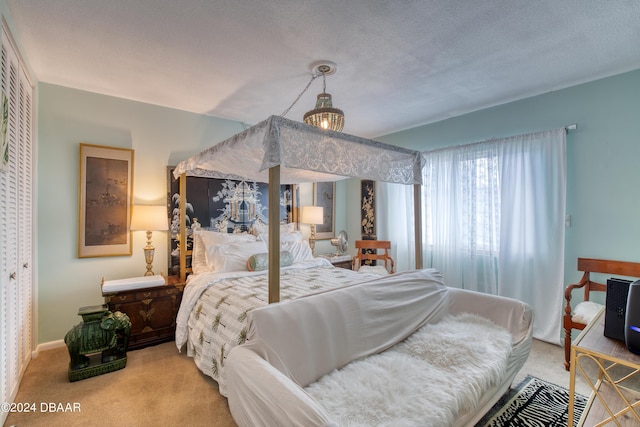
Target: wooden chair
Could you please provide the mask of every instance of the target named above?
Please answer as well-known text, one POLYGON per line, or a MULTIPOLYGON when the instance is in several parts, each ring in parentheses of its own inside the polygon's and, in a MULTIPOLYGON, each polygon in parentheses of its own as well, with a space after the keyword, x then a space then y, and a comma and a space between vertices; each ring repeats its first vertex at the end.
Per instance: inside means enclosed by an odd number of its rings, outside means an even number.
POLYGON ((564 294, 565 301, 564 314, 564 334, 565 366, 566 370, 570 370, 571 338, 572 329, 576 329, 581 330, 585 328, 592 316, 581 319, 575 313, 582 311, 588 312, 590 310, 579 310, 590 302, 591 292, 602 292, 606 293, 607 285, 590 280, 590 273, 598 273, 640 278, 640 263, 596 259, 578 258, 578 271, 585 272, 579 282, 575 284, 571 284, 566 287, 564 294), (572 309, 571 304, 572 294, 574 290, 582 288, 584 292, 583 301, 576 305, 575 309, 572 309))
POLYGON ((357 240, 355 243, 355 247, 358 251, 352 260, 352 270, 358 270, 362 261, 368 260, 372 261, 372 265, 376 265, 378 260, 384 261, 384 267, 388 270, 390 274, 394 274, 394 268, 395 264, 393 258, 388 254, 391 247, 391 242, 382 240, 357 240), (379 253, 378 250, 384 250, 384 253, 379 253))

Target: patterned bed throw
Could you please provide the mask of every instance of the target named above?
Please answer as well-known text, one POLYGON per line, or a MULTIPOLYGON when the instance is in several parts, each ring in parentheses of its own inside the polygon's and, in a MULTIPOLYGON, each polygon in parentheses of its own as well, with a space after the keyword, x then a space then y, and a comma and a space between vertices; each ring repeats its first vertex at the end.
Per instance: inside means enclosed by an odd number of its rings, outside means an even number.
MULTIPOLYGON (((225 359, 232 347, 246 341, 247 327, 246 313, 251 309, 268 304, 268 277, 265 270, 264 274, 229 278, 210 284, 195 304, 188 318, 188 331, 187 354, 192 357, 200 371, 218 381, 221 394, 225 395, 225 388, 223 372, 225 359)), ((281 301, 297 298, 303 296, 361 282, 380 277, 376 275, 361 273, 331 266, 322 266, 314 268, 282 270, 280 284, 281 301)))

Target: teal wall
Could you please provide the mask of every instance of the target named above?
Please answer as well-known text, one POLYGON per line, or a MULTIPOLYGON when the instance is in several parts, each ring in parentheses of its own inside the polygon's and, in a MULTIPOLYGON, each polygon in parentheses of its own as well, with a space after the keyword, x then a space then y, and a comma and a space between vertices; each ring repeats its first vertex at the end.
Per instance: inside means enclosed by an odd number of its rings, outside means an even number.
MULTIPOLYGON (((133 232, 133 256, 124 256, 78 259, 77 255, 79 147, 80 142, 116 147, 130 148, 134 150, 134 203, 151 204, 165 204, 167 188, 166 166, 171 165, 243 129, 239 123, 47 84, 39 84, 37 160, 37 190, 38 324, 37 343, 62 339, 67 330, 81 320, 76 313, 79 307, 103 303, 99 284, 103 276, 108 280, 140 276, 146 271, 142 248, 147 240, 144 232, 133 232)), ((166 232, 155 232, 153 239, 155 248, 154 273, 166 272, 167 258, 166 232)))
MULTIPOLYGON (((38 84, 37 202, 37 255, 38 267, 37 344, 61 339, 72 325, 78 322, 77 308, 102 302, 99 286, 101 278, 114 279, 139 275, 144 267, 142 248, 145 240, 143 231, 134 233, 133 256, 77 259, 77 234, 78 158, 80 142, 135 149, 134 182, 135 202, 164 203, 166 188, 165 168, 241 130, 243 126, 239 123, 47 84, 38 84)), ((382 141, 421 150, 546 129, 577 123, 579 128, 568 135, 568 211, 572 220, 566 236, 566 281, 577 281, 576 257, 590 257, 640 261, 640 193, 637 166, 640 155, 640 70, 631 72, 378 138, 382 141)), ((337 231, 346 227, 353 241, 359 232, 359 179, 337 184, 337 231)), ((156 243, 155 271, 164 271, 166 264, 166 247, 156 243)), ((317 243, 317 253, 328 252, 333 248, 326 241, 317 243)), ((302 190, 302 205, 310 201, 310 188, 302 190)), ((162 242, 166 235, 154 232, 154 242, 162 242)))
MULTIPOLYGON (((34 82, 36 86, 37 117, 36 136, 36 326, 36 344, 62 339, 67 330, 79 321, 76 310, 82 306, 102 303, 99 281, 140 275, 145 265, 142 251, 145 241, 144 232, 134 232, 132 256, 78 259, 77 252, 79 142, 135 149, 134 178, 134 203, 164 203, 166 192, 166 166, 177 162, 243 129, 240 123, 71 89, 53 85, 34 82)), ((640 182, 637 164, 640 159, 640 70, 631 72, 377 138, 382 141, 421 150, 546 129, 577 123, 579 128, 568 135, 568 211, 572 220, 566 236, 565 269, 566 282, 577 280, 576 257, 590 257, 640 261, 640 182)), ((352 179, 337 184, 336 232, 346 227, 352 242, 359 233, 359 180, 352 179)), ((166 233, 153 233, 156 250, 154 271, 166 271, 166 233)), ((0 11, 12 28, 12 20, 5 1, 0 0, 0 11)), ((305 186, 301 192, 302 205, 310 202, 311 189, 305 186)), ((318 253, 333 251, 327 240, 316 245, 318 253)), ((28 67, 30 54, 21 47, 19 35, 13 32, 28 67)))
MULTIPOLYGON (((165 168, 241 130, 240 123, 36 82, 37 125, 34 134, 36 138, 36 314, 36 344, 62 339, 67 330, 80 320, 76 313, 80 306, 102 303, 99 285, 101 278, 114 279, 140 275, 145 264, 142 251, 145 241, 144 232, 134 232, 132 256, 77 259, 78 184, 79 142, 135 149, 134 180, 134 203, 164 203, 166 190, 165 168)), ((640 261, 640 181, 637 166, 640 156, 640 70, 631 72, 381 137, 379 140, 421 150, 553 128, 577 122, 579 129, 568 134, 568 211, 572 219, 566 238, 565 265, 566 282, 577 280, 576 257, 589 257, 640 261)), ((352 242, 359 233, 359 180, 351 179, 337 184, 336 232, 346 227, 352 242)), ((8 24, 28 69, 29 53, 23 47, 5 0, 0 0, 0 12, 8 24)), ((166 271, 166 233, 153 233, 156 245, 155 271, 166 271)), ((301 204, 311 203, 311 187, 302 187, 301 204)), ((333 251, 327 240, 316 245, 318 253, 333 251)))
MULTIPOLYGON (((141 231, 133 233, 132 256, 92 258, 77 258, 79 142, 115 147, 134 149, 134 204, 162 204, 166 203, 167 185, 166 167, 177 163, 244 129, 240 123, 112 97, 41 83, 39 87, 37 169, 37 254, 38 260, 37 300, 37 344, 61 339, 72 326, 80 321, 77 312, 79 307, 103 303, 99 284, 103 276, 107 280, 140 276, 146 271, 142 247, 146 244, 146 233, 141 231)), ((157 274, 167 270, 167 233, 156 231, 153 235, 155 250, 153 271, 157 274)), ((301 205, 311 203, 312 187, 307 183, 300 188, 301 205)), ((336 212, 338 229, 344 228, 345 211, 343 202, 339 202, 336 212)), ((332 248, 327 240, 316 244, 317 253, 330 252, 332 248)), ((345 184, 339 183, 336 189, 337 200, 345 200, 345 184)), ((302 226, 303 233, 308 234, 308 227, 302 226)))
POLYGON ((640 262, 640 70, 630 72, 488 109, 377 138, 382 141, 423 151, 440 147, 474 142, 495 137, 501 137, 560 127, 575 123, 579 126, 567 135, 568 178, 567 187, 567 212, 571 217, 571 225, 566 231, 565 270, 565 284, 579 280, 576 264, 578 256, 640 262))

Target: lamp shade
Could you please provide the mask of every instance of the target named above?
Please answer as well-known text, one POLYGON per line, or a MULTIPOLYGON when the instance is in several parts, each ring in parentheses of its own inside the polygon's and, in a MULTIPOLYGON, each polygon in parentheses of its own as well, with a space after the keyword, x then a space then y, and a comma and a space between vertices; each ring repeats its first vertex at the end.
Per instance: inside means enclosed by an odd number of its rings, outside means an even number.
POLYGON ((131 224, 131 230, 156 231, 163 231, 168 230, 168 212, 166 206, 158 206, 136 205, 133 208, 131 224))
POLYGON ((307 224, 324 224, 323 211, 323 207, 319 206, 303 206, 301 212, 301 217, 300 222, 307 224))

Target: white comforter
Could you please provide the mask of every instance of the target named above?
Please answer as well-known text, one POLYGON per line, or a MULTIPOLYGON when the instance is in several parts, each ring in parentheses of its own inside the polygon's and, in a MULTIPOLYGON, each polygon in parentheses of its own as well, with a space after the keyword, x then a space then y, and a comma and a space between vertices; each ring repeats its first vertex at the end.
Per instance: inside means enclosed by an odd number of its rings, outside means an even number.
MULTIPOLYGON (((189 276, 176 322, 176 344, 179 350, 186 346, 188 355, 194 358, 195 363, 202 372, 218 381, 220 392, 225 396, 226 384, 223 374, 227 353, 235 346, 244 342, 247 332, 246 313, 256 307, 266 305, 268 301, 268 271, 252 272, 244 271, 219 274, 211 273, 189 276)), ((303 296, 378 278, 376 274, 361 273, 335 267, 325 259, 320 258, 297 263, 282 269, 280 282, 281 302, 303 296)))

